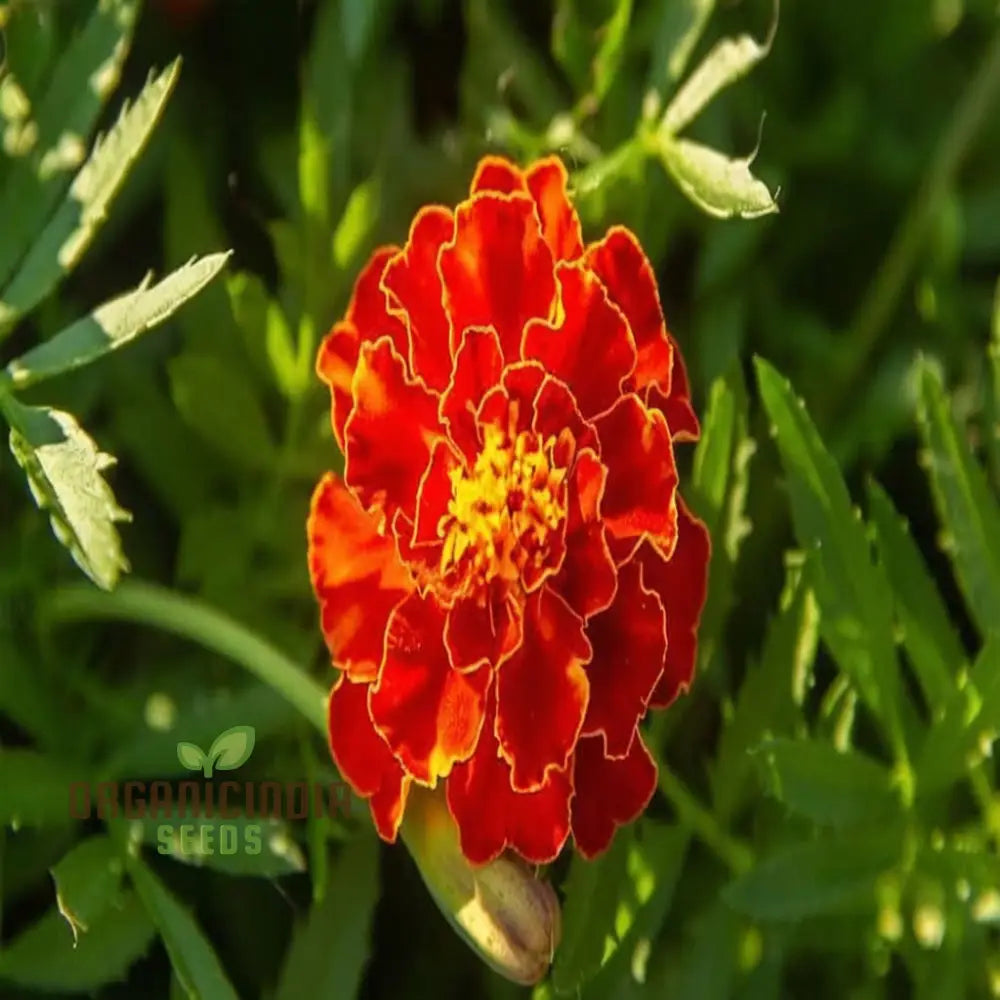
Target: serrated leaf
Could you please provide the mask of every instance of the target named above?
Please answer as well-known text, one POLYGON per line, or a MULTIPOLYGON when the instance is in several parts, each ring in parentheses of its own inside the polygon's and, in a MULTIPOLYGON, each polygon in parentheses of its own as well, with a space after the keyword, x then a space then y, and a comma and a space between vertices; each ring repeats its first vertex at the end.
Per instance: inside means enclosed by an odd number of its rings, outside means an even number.
POLYGON ((813 740, 781 738, 767 741, 752 751, 771 794, 793 811, 820 825, 847 826, 884 819, 900 813, 900 802, 894 789, 891 771, 871 758, 854 750, 840 751, 830 743, 813 740))
POLYGON ((882 567, 873 564, 864 526, 854 508, 838 467, 821 440, 801 401, 775 369, 758 357, 756 365, 762 400, 774 428, 790 496, 796 537, 808 556, 807 568, 822 613, 821 631, 842 670, 856 683, 863 698, 883 722, 896 756, 905 755, 902 727, 903 696, 892 632, 892 596, 882 567))
POLYGON ((200 291, 222 270, 231 253, 226 252, 195 259, 150 287, 148 278, 136 289, 102 305, 89 316, 71 325, 50 339, 9 364, 6 371, 14 387, 23 388, 58 374, 86 365, 105 354, 122 347, 167 319, 189 299, 200 291))
POLYGON ((238 768, 247 761, 252 753, 255 742, 255 732, 252 726, 240 725, 231 728, 220 734, 213 742, 208 755, 213 762, 215 767, 220 770, 232 770, 238 768))
POLYGON ((177 744, 177 757, 181 764, 186 768, 193 771, 200 771, 207 756, 203 752, 196 744, 190 742, 182 741, 177 744))
POLYGON ((354 997, 358 995, 369 954, 374 913, 379 894, 378 846, 374 836, 365 831, 358 834, 344 847, 331 868, 328 885, 321 902, 314 905, 307 919, 295 929, 274 1000, 295 1000, 307 996, 354 997))
POLYGON ((177 79, 180 64, 177 60, 157 78, 149 81, 133 105, 125 105, 115 126, 105 135, 98 138, 89 158, 74 180, 65 199, 32 244, 11 282, 0 297, 0 332, 48 295, 61 279, 75 267, 106 217, 110 205, 145 146, 160 117, 177 79))
POLYGON ((878 552, 887 572, 896 610, 903 632, 903 643, 919 679, 927 703, 933 712, 941 707, 953 689, 953 678, 966 659, 962 643, 949 617, 947 610, 905 521, 899 515, 885 491, 872 480, 869 484, 869 511, 876 533, 878 552))
POLYGON ((56 889, 56 901, 58 910, 69 924, 76 942, 81 934, 88 932, 119 898, 124 869, 118 852, 110 838, 100 835, 80 842, 52 868, 51 873, 56 889))
POLYGON ((136 0, 100 0, 82 30, 69 42, 57 63, 47 89, 34 110, 33 123, 38 132, 31 154, 14 159, 0 191, 0 216, 4 221, 4 240, 0 242, 0 287, 5 286, 18 262, 48 219, 68 180, 67 171, 78 167, 85 154, 85 142, 105 101, 116 86, 128 49, 138 10, 136 0))
POLYGON ((630 827, 618 831, 609 849, 595 860, 589 861, 576 854, 572 858, 565 888, 565 900, 562 913, 562 936, 551 972, 553 985, 558 993, 574 992, 597 972, 603 963, 606 938, 614 933, 615 904, 626 875, 629 851, 634 837, 634 829, 630 827))
POLYGON ((303 872, 306 867, 305 860, 288 823, 280 819, 239 815, 227 817, 180 814, 176 810, 168 816, 150 816, 132 822, 133 830, 138 824, 143 842, 155 848, 159 854, 187 865, 211 869, 232 876, 268 878, 303 872))
POLYGON ((740 688, 731 716, 727 719, 720 738, 716 762, 712 772, 713 799, 716 813, 725 821, 733 816, 746 800, 751 788, 752 760, 748 751, 769 730, 782 730, 791 725, 807 688, 819 637, 819 616, 815 600, 800 571, 788 572, 778 614, 769 623, 760 662, 750 666, 740 688))
POLYGON ((147 913, 163 939, 173 970, 190 1000, 239 1000, 212 947, 189 911, 183 907, 157 876, 137 857, 130 857, 128 864, 130 877, 147 913))
POLYGON ((724 890, 724 899, 737 911, 761 920, 797 920, 826 913, 862 912, 874 906, 877 879, 900 859, 903 839, 898 829, 880 829, 844 832, 780 848, 724 890))
POLYGON ((661 127, 674 136, 693 121, 697 116, 720 91, 746 75, 769 54, 777 24, 777 12, 770 31, 763 44, 748 35, 743 35, 718 42, 688 78, 672 100, 661 122, 661 127))
POLYGON ((658 28, 653 53, 653 63, 650 73, 652 86, 662 91, 681 78, 714 8, 716 0, 662 0, 658 28))
POLYGON ((232 364, 210 354, 191 352, 182 354, 171 361, 168 367, 172 398, 184 419, 205 441, 234 461, 253 469, 272 471, 275 459, 276 449, 263 409, 248 380, 235 376, 232 364))
POLYGON ((739 217, 751 219, 778 212, 777 203, 765 184, 753 176, 750 169, 753 157, 731 158, 710 147, 685 139, 678 139, 661 130, 657 137, 657 150, 665 167, 688 198, 709 215, 719 218, 739 217))
POLYGON ((97 584, 110 590, 128 567, 114 522, 130 520, 130 515, 120 507, 102 475, 115 460, 102 453, 70 414, 45 407, 27 407, 8 397, 0 401, 4 413, 11 424, 10 445, 13 455, 26 474, 32 494, 39 508, 48 511, 55 536, 68 550, 79 567, 97 584))
POLYGON ((928 734, 917 762, 917 780, 919 789, 929 794, 944 788, 965 773, 972 755, 978 756, 1000 736, 1000 635, 992 634, 988 638, 967 676, 960 676, 942 707, 940 718, 936 720, 928 734))
POLYGON ((920 399, 919 414, 923 440, 926 447, 932 490, 939 519, 950 538, 949 551, 959 583, 973 618, 984 636, 1000 622, 1000 510, 988 487, 983 471, 974 461, 952 414, 939 375, 924 362, 919 373, 920 399))
POLYGON ((46 756, 30 750, 0 748, 0 828, 7 825, 36 827, 54 824, 66 824, 70 818, 70 788, 73 782, 85 779, 85 775, 73 774, 69 769, 46 756))
POLYGON ((78 994, 91 994, 107 983, 123 980, 129 968, 147 952, 156 933, 135 893, 127 892, 120 896, 77 942, 55 906, 35 924, 12 941, 6 943, 0 954, 0 981, 14 984, 25 989, 78 994))

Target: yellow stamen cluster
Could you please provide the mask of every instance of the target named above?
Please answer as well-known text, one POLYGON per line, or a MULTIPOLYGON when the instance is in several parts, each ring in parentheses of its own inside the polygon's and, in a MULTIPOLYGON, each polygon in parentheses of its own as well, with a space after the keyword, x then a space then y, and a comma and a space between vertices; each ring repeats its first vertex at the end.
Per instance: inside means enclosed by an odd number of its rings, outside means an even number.
POLYGON ((438 524, 438 535, 444 539, 440 569, 444 579, 467 595, 496 579, 512 584, 521 580, 527 568, 543 569, 550 550, 550 537, 566 516, 566 469, 555 466, 553 455, 557 440, 554 436, 544 441, 536 434, 527 430, 512 437, 492 424, 485 428, 483 447, 471 471, 458 467, 451 472, 452 496, 447 513, 438 524))

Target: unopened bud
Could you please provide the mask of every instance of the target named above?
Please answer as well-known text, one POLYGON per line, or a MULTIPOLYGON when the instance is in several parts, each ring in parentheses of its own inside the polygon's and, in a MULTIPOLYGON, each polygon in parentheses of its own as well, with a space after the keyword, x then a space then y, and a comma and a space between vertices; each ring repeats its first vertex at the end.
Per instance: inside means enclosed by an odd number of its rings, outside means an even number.
POLYGON ((446 806, 443 789, 411 788, 401 833, 435 902, 458 933, 493 969, 515 983, 530 985, 539 982, 548 970, 561 933, 561 915, 558 900, 550 884, 537 876, 521 858, 506 854, 483 866, 473 866, 461 853, 457 828, 446 806))

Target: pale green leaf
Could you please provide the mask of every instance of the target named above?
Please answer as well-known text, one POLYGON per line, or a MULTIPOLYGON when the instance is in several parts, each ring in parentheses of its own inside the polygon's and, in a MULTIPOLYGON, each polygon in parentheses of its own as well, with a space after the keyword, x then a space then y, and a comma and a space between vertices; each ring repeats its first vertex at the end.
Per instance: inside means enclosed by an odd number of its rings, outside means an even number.
POLYGON ((68 180, 68 172, 77 168, 85 157, 85 142, 105 101, 117 84, 128 49, 138 10, 137 0, 99 0, 82 30, 72 38, 59 58, 45 94, 38 101, 31 122, 36 134, 30 153, 13 160, 4 184, 0 189, 0 214, 4 227, 4 240, 0 242, 0 287, 5 287, 17 264, 51 214, 68 180))
POLYGON ((661 122, 661 127, 671 134, 677 134, 697 117, 718 92, 745 76, 768 55, 777 26, 777 15, 768 36, 762 44, 747 34, 725 39, 716 44, 706 57, 691 74, 672 100, 661 122))
POLYGON ((115 462, 113 458, 102 453, 70 414, 45 407, 28 407, 0 394, 0 406, 11 425, 10 446, 15 458, 26 474, 31 491, 39 508, 48 511, 55 536, 68 550, 79 567, 99 586, 110 590, 128 566, 114 522, 130 520, 130 515, 120 507, 102 474, 115 462))
POLYGON ((601 31, 601 42, 593 60, 594 95, 599 101, 606 95, 616 76, 624 55, 626 38, 632 14, 632 0, 616 0, 614 12, 601 31))
POLYGON ((167 319, 188 300, 208 284, 221 271, 230 255, 227 251, 195 259, 150 287, 148 278, 136 289, 102 305, 89 316, 71 325, 46 342, 34 348, 8 365, 6 372, 14 387, 22 388, 52 376, 87 364, 107 353, 123 346, 167 319))
POLYGON ((33 243, 12 280, 0 298, 0 330, 31 309, 49 294, 63 276, 75 267, 106 217, 111 203, 146 144, 160 118, 177 78, 180 64, 178 60, 156 78, 149 81, 135 103, 124 107, 115 126, 96 142, 89 158, 74 180, 65 199, 33 243))
POLYGON ((375 908, 379 895, 378 843, 374 836, 364 830, 345 846, 331 868, 328 885, 321 902, 314 905, 307 919, 295 929, 274 1000, 298 1000, 303 997, 334 997, 348 999, 358 995, 370 951, 370 939, 375 908))
POLYGON ((380 207, 380 188, 376 178, 372 178, 358 185, 352 192, 342 215, 334 232, 333 241, 333 260, 339 268, 346 269, 357 260, 363 250, 370 241, 373 230, 378 218, 380 207))
POLYGON ((659 22, 653 53, 653 65, 651 71, 651 85, 662 91, 681 78, 714 8, 717 0, 661 0, 659 22))
POLYGON ((240 725, 231 728, 220 734, 213 742, 208 755, 218 770, 233 770, 239 767, 247 761, 252 753, 255 742, 255 731, 252 726, 240 725))
POLYGON ((15 984, 23 989, 76 994, 93 994, 106 983, 124 980, 129 968, 147 952, 156 932, 134 893, 124 892, 114 901, 102 916, 94 921, 89 931, 76 942, 61 913, 54 907, 36 923, 13 940, 5 943, 0 953, 0 981, 15 984))
POLYGON ((155 874, 137 857, 129 857, 128 870, 134 886, 149 916, 162 938, 175 974, 191 1000, 238 1000, 238 997, 213 949, 190 912, 184 908, 155 874))
POLYGON ((177 757, 181 764, 186 768, 193 771, 201 770, 206 756, 200 748, 196 744, 186 741, 182 741, 177 744, 177 757))
POLYGON ((657 150, 666 168, 684 193, 699 207, 708 214, 720 218, 738 217, 750 219, 778 212, 777 203, 765 184, 753 176, 749 168, 753 158, 731 158, 711 148, 689 140, 675 138, 660 130, 657 136, 657 150))
POLYGON ((1000 620, 1000 508, 990 492, 983 470, 976 464, 953 416, 939 376, 929 364, 923 363, 920 373, 920 420, 933 493, 939 518, 947 534, 947 547, 960 585, 971 613, 983 635, 995 628, 1000 620))
POLYGON ((102 834, 80 842, 52 868, 51 873, 55 883, 57 908, 70 926, 75 940, 90 930, 96 921, 104 915, 113 904, 120 901, 120 891, 124 868, 120 856, 111 839, 102 834))

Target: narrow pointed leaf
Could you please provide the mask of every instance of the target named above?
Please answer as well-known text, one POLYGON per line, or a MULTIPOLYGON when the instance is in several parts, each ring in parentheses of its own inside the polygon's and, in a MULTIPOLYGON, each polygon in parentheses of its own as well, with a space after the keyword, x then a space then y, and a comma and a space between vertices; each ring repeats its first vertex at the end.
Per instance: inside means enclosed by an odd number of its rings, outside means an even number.
POLYGON ((701 36, 717 0, 665 0, 661 5, 661 12, 653 53, 653 66, 651 70, 651 85, 662 91, 680 79, 701 36))
POLYGON ((14 387, 22 388, 58 374, 86 365, 105 354, 124 346, 142 334, 166 320, 189 299, 207 285, 223 268, 230 255, 227 251, 194 259, 151 287, 146 279, 137 289, 104 304, 87 317, 74 323, 49 340, 28 352, 8 365, 6 373, 14 387))
POLYGON ((51 871, 56 890, 57 908, 69 925, 76 941, 94 927, 97 922, 119 898, 124 869, 118 851, 109 836, 97 835, 81 842, 65 855, 51 871))
POLYGON ((119 506, 102 474, 115 462, 110 456, 103 454, 70 414, 45 407, 27 407, 7 397, 2 403, 3 410, 11 424, 10 446, 16 460, 25 472, 36 504, 48 512, 55 535, 68 550, 79 567, 99 586, 110 590, 128 566, 114 522, 130 520, 130 515, 119 506))
POLYGON ((63 202, 35 240, 9 285, 0 297, 0 329, 11 324, 48 295, 63 277, 76 266, 106 217, 110 205, 152 134, 176 82, 180 63, 176 60, 168 69, 150 81, 132 106, 126 104, 113 128, 96 142, 89 158, 74 180, 63 202))

